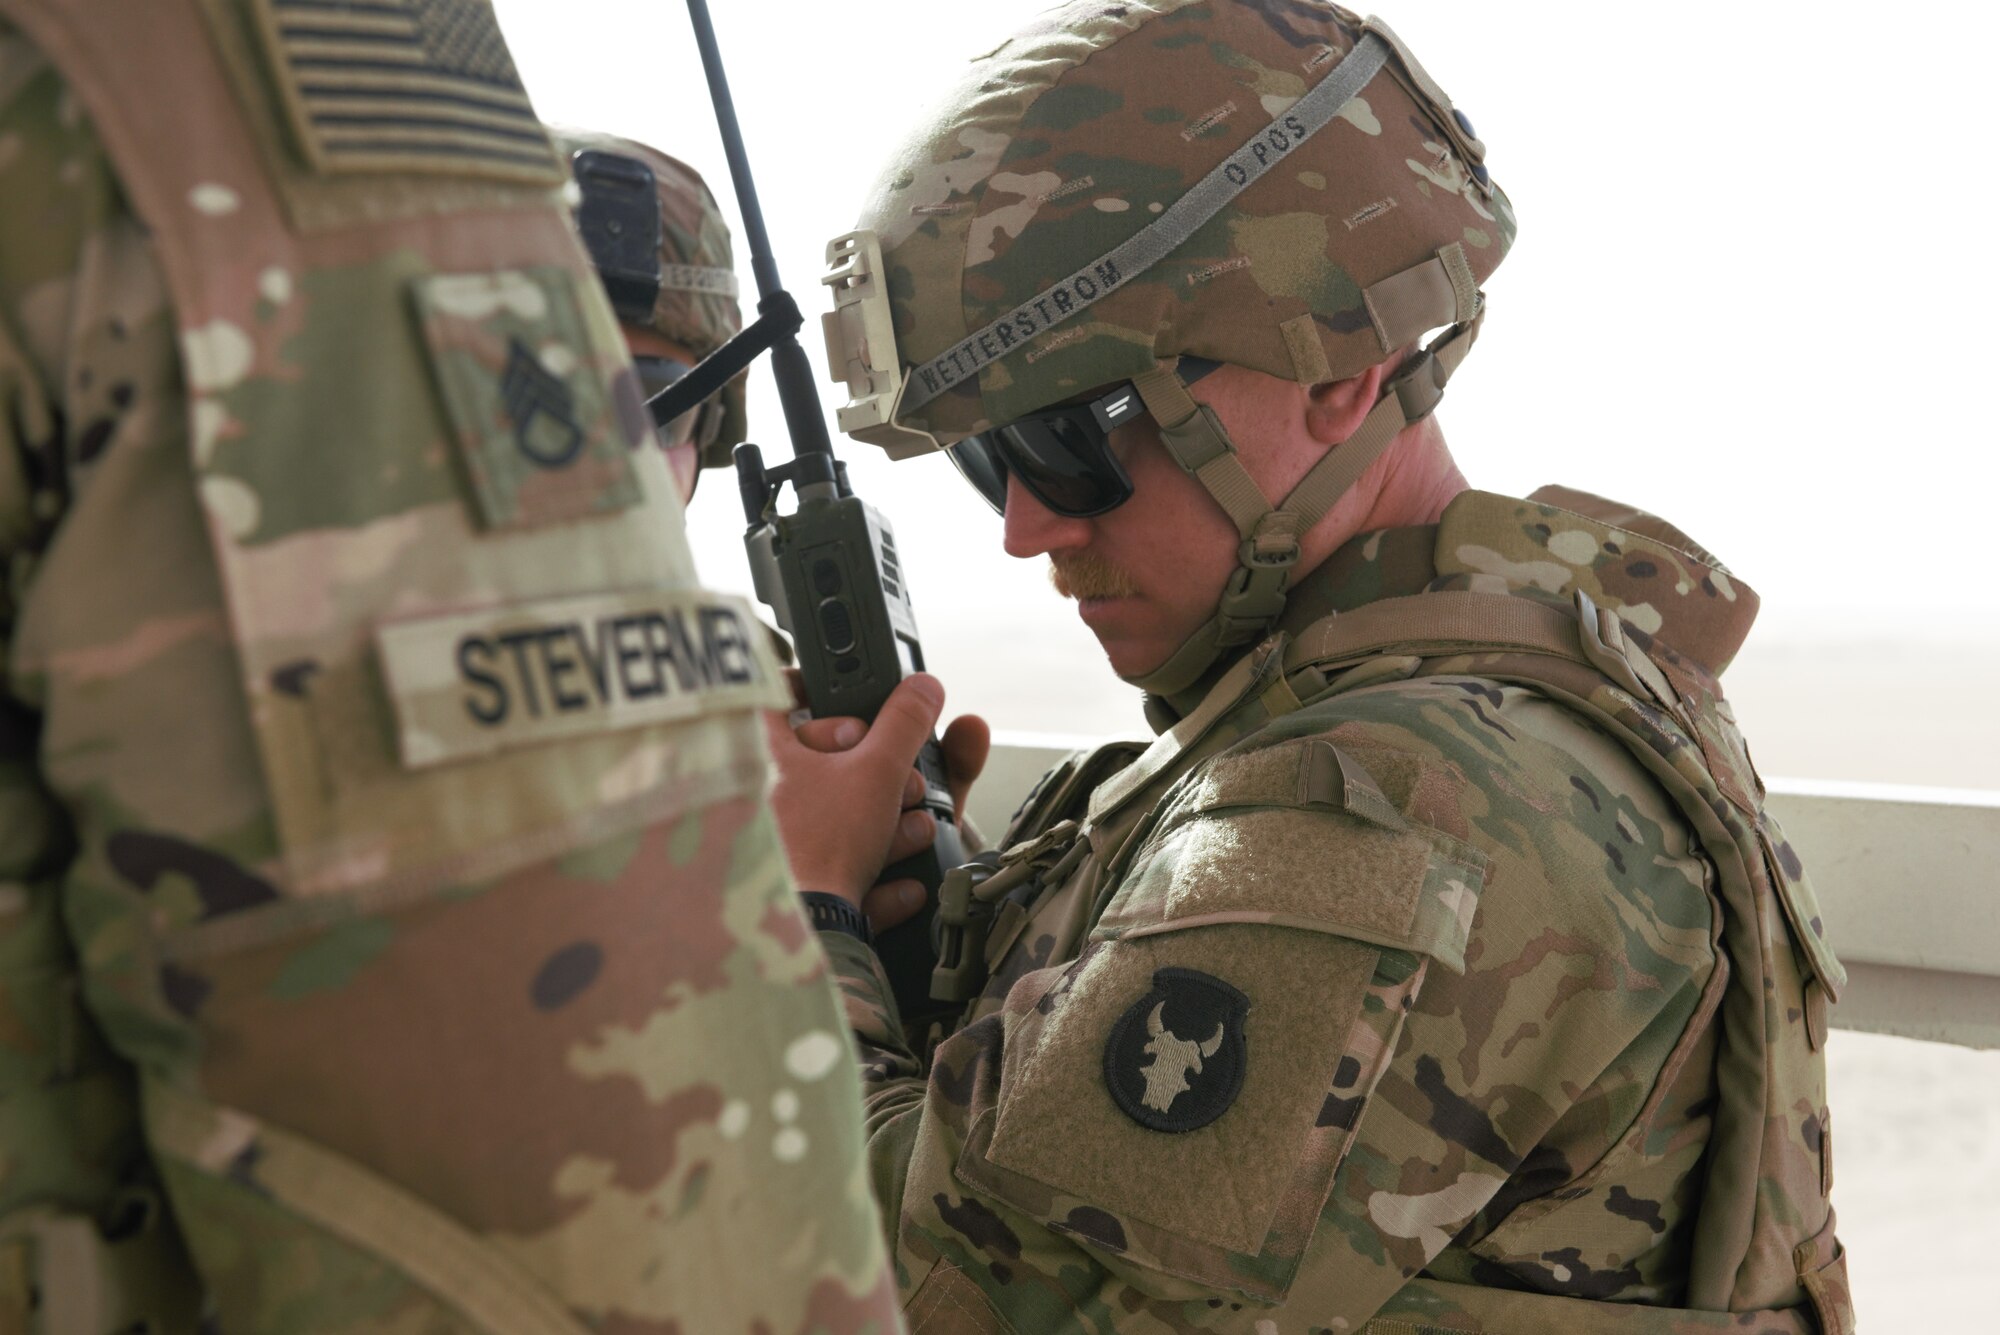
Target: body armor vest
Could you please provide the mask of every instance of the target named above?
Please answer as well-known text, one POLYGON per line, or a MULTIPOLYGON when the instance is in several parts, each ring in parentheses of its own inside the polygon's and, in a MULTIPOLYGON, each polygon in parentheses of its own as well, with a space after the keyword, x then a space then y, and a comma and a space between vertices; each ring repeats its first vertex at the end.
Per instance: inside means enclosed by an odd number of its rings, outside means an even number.
MULTIPOLYGON (((1370 602, 1267 641, 1231 667, 1186 713, 1162 712, 1167 728, 1148 749, 1120 742, 1072 759, 1048 775, 1018 811, 989 877, 958 877, 957 910, 940 916, 966 925, 963 940, 947 940, 947 961, 960 960, 955 995, 971 996, 984 969, 993 977, 968 1012, 968 1020, 992 1013, 1020 973, 1073 954, 1145 833, 1147 818, 1185 774, 1268 722, 1350 691, 1426 676, 1469 676, 1530 687, 1585 718, 1619 742, 1672 798, 1714 871, 1709 894, 1720 929, 1717 969, 1727 974, 1718 1007, 1694 1021, 1717 1029, 1716 1108, 1705 1164, 1684 1308, 1669 1309, 1414 1279, 1365 1328, 1382 1335, 1451 1330, 1516 1335, 1549 1330, 1577 1335, 1744 1330, 1852 1335, 1854 1319, 1830 1202, 1831 1160, 1823 1055, 1828 1010, 1846 979, 1828 944, 1803 866, 1763 804, 1765 792, 1716 678, 1703 664, 1572 589, 1567 597, 1474 591, 1440 579, 1425 593, 1370 602), (1054 950, 1032 961, 1018 947, 1030 928, 1054 934, 1054 950)), ((1569 512, 1563 519, 1614 541, 1628 530, 1569 512)), ((1590 511, 1608 505, 1577 493, 1553 493, 1564 506, 1590 511)), ((1636 528, 1659 522, 1618 515, 1636 528)), ((1454 504, 1496 501, 1473 494, 1454 504)))

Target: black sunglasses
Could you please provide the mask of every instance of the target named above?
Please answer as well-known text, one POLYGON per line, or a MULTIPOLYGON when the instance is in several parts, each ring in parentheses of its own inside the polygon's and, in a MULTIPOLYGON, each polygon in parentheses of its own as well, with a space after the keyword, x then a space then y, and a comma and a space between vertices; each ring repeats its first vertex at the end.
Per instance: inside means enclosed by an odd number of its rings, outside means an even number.
MULTIPOLYGON (((1089 401, 1043 409, 956 442, 946 450, 954 465, 996 512, 1004 515, 1009 477, 1016 477, 1037 500, 1057 516, 1088 519, 1111 511, 1131 498, 1134 486, 1109 444, 1112 431, 1147 412, 1136 388, 1130 382, 1089 401)), ((1183 356, 1180 363, 1181 379, 1190 384, 1220 366, 1219 362, 1183 356)))

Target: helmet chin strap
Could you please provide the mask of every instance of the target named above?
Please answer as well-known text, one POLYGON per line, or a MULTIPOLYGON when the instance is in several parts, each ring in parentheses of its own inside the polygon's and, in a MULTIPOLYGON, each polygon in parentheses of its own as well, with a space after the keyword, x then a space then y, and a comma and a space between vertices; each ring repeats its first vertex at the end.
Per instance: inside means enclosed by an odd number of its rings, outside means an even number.
POLYGON ((1194 631, 1164 663, 1148 673, 1123 679, 1153 695, 1171 698, 1197 683, 1227 650, 1262 640, 1283 612, 1292 568, 1298 559, 1300 542, 1407 426, 1429 415, 1439 403, 1445 386, 1477 336, 1484 317, 1483 300, 1470 319, 1452 326, 1429 347, 1421 349, 1383 385, 1379 398, 1351 437, 1331 448, 1278 504, 1271 505, 1249 473, 1213 409, 1195 401, 1178 372, 1178 356, 1135 379, 1133 383, 1159 427, 1162 440, 1178 464, 1204 487, 1232 520, 1239 533, 1238 565, 1224 587, 1215 615, 1194 631))

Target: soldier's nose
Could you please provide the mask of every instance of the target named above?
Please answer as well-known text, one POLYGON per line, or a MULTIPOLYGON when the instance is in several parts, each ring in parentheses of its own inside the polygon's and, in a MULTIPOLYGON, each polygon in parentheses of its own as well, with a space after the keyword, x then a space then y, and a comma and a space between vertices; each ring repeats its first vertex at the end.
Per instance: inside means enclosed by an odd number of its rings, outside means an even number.
POLYGON ((1056 515, 1023 486, 1018 478, 1010 475, 1003 519, 1003 548, 1009 555, 1018 558, 1030 558, 1056 552, 1079 549, 1087 543, 1091 534, 1091 521, 1056 515))

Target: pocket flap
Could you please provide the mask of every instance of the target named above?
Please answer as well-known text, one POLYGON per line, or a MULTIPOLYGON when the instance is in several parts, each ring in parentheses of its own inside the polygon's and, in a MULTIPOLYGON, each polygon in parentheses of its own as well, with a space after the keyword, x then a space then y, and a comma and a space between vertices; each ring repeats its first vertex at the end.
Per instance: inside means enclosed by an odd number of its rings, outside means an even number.
POLYGON ((1287 1293, 1317 1228, 1335 1175, 1426 974, 1423 962, 1324 933, 1232 923, 1095 944, 1041 999, 1028 1022, 1009 1033, 997 1105, 974 1119, 955 1167, 959 1180, 1075 1241, 1120 1275, 1155 1296, 1183 1299, 1234 1290, 1270 1303, 1287 1293))
MULTIPOLYGON (((1433 958, 1454 972, 1463 972, 1465 947, 1487 870, 1487 857, 1461 840, 1410 817, 1388 798, 1355 756, 1322 739, 1304 739, 1223 756, 1200 771, 1178 796, 1098 922, 1094 938, 1136 937, 1225 922, 1261 923, 1318 931, 1433 958)), ((1425 778, 1456 783, 1439 768, 1429 767, 1425 778)))
POLYGON ((1761 815, 1759 831, 1772 881, 1782 904, 1793 941, 1809 963, 1812 972, 1835 1004, 1847 984, 1847 974, 1826 938, 1822 913, 1801 860, 1768 811, 1761 815))

